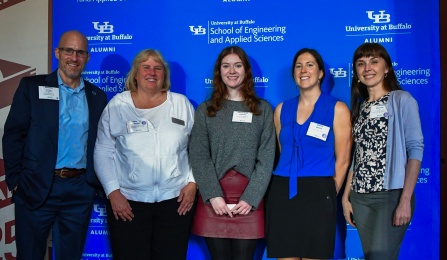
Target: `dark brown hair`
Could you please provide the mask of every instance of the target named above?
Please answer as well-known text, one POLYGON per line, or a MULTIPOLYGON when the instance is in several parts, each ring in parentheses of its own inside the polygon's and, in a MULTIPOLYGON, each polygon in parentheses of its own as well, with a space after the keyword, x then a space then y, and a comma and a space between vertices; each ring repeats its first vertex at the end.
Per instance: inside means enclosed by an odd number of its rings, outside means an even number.
POLYGON ((302 48, 304 49, 301 49, 295 54, 291 68, 292 76, 296 82, 295 75, 295 70, 296 62, 299 56, 305 53, 308 53, 313 56, 319 68, 319 70, 323 72, 323 75, 319 82, 320 86, 321 86, 325 77, 325 68, 322 56, 319 53, 319 52, 314 49, 306 48, 302 48))
POLYGON ((385 90, 390 91, 403 89, 399 85, 398 81, 393 68, 391 59, 386 49, 381 45, 377 43, 364 43, 357 48, 354 53, 352 63, 354 67, 351 88, 351 122, 354 123, 356 119, 359 115, 360 106, 363 101, 368 99, 369 95, 366 86, 359 80, 355 66, 357 60, 363 57, 379 57, 383 58, 386 64, 388 71, 384 79, 383 84, 385 90))

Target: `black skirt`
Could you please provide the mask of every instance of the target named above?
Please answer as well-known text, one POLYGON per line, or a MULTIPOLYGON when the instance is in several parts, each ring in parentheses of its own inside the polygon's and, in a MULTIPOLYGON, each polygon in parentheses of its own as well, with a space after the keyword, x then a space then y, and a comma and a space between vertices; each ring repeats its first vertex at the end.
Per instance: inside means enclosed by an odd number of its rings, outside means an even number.
POLYGON ((337 204, 335 183, 333 177, 306 177, 298 178, 298 194, 289 200, 289 178, 273 175, 271 186, 267 194, 266 203, 266 225, 267 257, 272 258, 299 257, 307 258, 328 259, 333 258, 335 243, 336 221, 336 208, 337 204))

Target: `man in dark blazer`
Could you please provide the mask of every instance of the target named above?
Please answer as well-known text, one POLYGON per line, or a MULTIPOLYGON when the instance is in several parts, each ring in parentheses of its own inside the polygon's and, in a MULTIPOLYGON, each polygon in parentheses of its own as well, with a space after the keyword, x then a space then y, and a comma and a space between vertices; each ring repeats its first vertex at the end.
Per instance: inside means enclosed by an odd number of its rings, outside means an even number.
POLYGON ((49 233, 53 228, 53 245, 56 259, 81 259, 96 187, 100 187, 93 166, 93 155, 97 132, 97 124, 107 101, 106 95, 101 89, 82 79, 81 74, 90 57, 86 37, 78 31, 68 31, 61 36, 58 47, 53 50, 58 61, 58 69, 49 75, 40 75, 22 78, 14 96, 10 111, 5 123, 3 139, 3 151, 7 186, 13 193, 13 200, 15 204, 15 231, 18 260, 44 259, 49 233))

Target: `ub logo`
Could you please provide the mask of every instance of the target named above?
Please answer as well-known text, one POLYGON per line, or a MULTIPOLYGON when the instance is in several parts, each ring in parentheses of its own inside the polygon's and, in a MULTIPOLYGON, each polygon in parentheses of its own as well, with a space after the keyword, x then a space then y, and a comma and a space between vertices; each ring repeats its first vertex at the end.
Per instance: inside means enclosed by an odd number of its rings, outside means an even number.
POLYGON ((109 25, 109 22, 105 22, 101 25, 99 25, 99 22, 92 22, 94 26, 94 29, 98 30, 100 34, 104 34, 113 33, 114 31, 114 27, 113 25, 109 25))
POLYGON ((102 203, 100 208, 100 204, 94 204, 94 208, 93 206, 94 211, 98 213, 98 217, 106 217, 107 215, 106 209, 105 205, 102 205, 102 203))
POLYGON ((347 76, 347 71, 342 69, 343 68, 338 68, 338 70, 333 69, 335 68, 329 68, 330 72, 334 77, 335 78, 343 78, 347 76))
POLYGON ((385 10, 380 10, 379 13, 381 14, 374 14, 373 16, 374 11, 366 11, 367 14, 369 19, 374 20, 373 24, 374 23, 389 23, 390 21, 390 14, 384 14, 385 10))
POLYGON ((189 26, 191 32, 195 35, 202 35, 206 34, 206 28, 203 28, 202 25, 200 25, 196 27, 194 26, 189 26))

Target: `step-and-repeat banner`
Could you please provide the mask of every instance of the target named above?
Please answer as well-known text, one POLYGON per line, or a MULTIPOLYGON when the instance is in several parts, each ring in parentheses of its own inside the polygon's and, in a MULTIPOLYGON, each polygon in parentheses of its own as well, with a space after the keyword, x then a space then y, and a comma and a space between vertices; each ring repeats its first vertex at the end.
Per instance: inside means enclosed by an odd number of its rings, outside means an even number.
MULTIPOLYGON (((219 52, 228 45, 238 45, 245 49, 251 60, 257 93, 274 106, 283 101, 296 95, 297 90, 290 72, 294 54, 303 47, 316 48, 322 55, 327 67, 324 89, 331 92, 335 97, 349 104, 350 86, 353 68, 352 55, 357 46, 365 42, 377 42, 383 44, 389 52, 401 86, 416 98, 419 105, 425 144, 424 158, 415 193, 417 201, 416 211, 402 246, 401 259, 439 259, 439 111, 440 75, 439 52, 439 2, 435 0, 422 1, 412 0, 345 1, 253 0, 217 0, 163 1, 129 0, 67 0, 53 2, 53 46, 57 45, 60 36, 65 30, 77 29, 84 33, 89 40, 90 61, 82 77, 104 89, 110 98, 124 89, 124 82, 134 56, 143 49, 152 48, 160 50, 170 64, 171 71, 172 91, 184 93, 196 107, 207 98, 212 88, 213 66, 219 52)), ((104 202, 98 199, 94 205, 86 248, 83 259, 112 259, 111 255, 104 202)), ((346 225, 341 217, 338 228, 336 258, 363 259, 363 254, 356 229, 346 225)), ((201 238, 191 236, 188 259, 210 259, 205 244, 201 238)), ((260 246, 258 252, 259 259, 265 258, 264 247, 260 246)))

